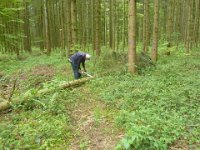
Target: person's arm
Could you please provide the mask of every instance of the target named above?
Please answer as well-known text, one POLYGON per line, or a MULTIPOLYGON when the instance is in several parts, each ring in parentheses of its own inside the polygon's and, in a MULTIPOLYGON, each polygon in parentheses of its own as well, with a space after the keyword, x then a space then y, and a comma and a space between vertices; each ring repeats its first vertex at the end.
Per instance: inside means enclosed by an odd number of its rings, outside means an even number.
POLYGON ((85 63, 85 59, 83 62, 82 60, 82 65, 85 72, 86 72, 85 63))
POLYGON ((78 66, 80 71, 81 69, 80 65, 81 66, 82 63, 82 66, 85 72, 86 72, 85 65, 85 59, 86 58, 82 57, 78 60, 78 66))

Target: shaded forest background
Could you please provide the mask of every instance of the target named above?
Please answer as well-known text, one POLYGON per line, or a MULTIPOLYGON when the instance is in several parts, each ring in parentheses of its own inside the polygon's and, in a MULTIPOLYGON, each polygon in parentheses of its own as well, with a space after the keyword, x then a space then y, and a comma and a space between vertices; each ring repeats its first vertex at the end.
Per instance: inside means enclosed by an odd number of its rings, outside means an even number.
MULTIPOLYGON (((102 47, 105 47, 114 51, 126 51, 128 40, 128 0, 75 0, 5 0, 1 0, 0 5, 0 51, 4 53, 14 53, 18 56, 24 52, 32 52, 34 48, 38 48, 49 55, 58 48, 60 49, 63 54, 68 56, 76 50, 78 49, 85 50, 92 49, 98 55, 100 55, 102 47)), ((200 0, 166 0, 164 1, 160 1, 159 8, 159 33, 158 31, 159 42, 169 47, 184 45, 186 54, 194 47, 198 47, 200 42, 200 0)), ((136 38, 137 42, 142 43, 143 51, 151 50, 153 34, 154 12, 154 0, 137 1, 136 34, 136 38)))
POLYGON ((200 53, 199 49, 200 43, 200 0, 88 0, 0 0, 0 149, 115 149, 119 150, 123 149, 130 150, 134 149, 183 150, 200 150, 200 102, 200 80, 199 76, 200 68, 200 53), (67 58, 77 50, 92 54, 91 60, 85 64, 89 74, 94 75, 94 78, 85 78, 74 81, 72 70, 67 58))

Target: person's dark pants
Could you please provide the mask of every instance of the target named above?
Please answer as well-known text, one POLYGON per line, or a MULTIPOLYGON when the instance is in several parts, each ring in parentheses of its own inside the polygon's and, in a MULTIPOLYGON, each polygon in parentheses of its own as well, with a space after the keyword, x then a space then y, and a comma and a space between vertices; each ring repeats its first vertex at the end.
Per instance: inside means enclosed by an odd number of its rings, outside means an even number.
POLYGON ((74 73, 74 77, 75 79, 79 79, 81 76, 80 72, 79 74, 79 69, 78 65, 72 62, 70 62, 74 73))

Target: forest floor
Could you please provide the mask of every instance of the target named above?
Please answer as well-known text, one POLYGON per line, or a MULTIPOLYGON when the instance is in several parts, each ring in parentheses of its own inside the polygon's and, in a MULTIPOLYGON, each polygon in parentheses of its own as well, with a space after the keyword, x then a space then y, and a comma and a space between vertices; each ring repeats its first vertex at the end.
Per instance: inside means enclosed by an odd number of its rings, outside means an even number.
MULTIPOLYGON (((108 72, 95 78, 80 86, 56 91, 44 95, 32 97, 26 102, 21 104, 13 105, 12 109, 0 113, 0 149, 58 149, 81 150, 142 149, 198 150, 200 142, 199 140, 200 132, 199 101, 200 85, 199 74, 200 70, 199 61, 200 53, 196 51, 193 55, 186 56, 179 53, 173 56, 165 56, 160 60, 155 68, 147 68, 138 76, 134 76, 126 72, 124 64, 120 64, 115 60, 105 60, 101 59, 99 63, 95 64, 97 69, 94 73, 108 72), (116 67, 116 71, 110 70, 116 67)), ((29 91, 34 94, 37 91, 44 88, 56 88, 61 81, 72 81, 73 77, 70 64, 68 64, 66 59, 57 55, 49 57, 43 56, 34 57, 32 56, 24 60, 10 60, 0 61, 0 100, 20 96, 29 91), (16 79, 16 85, 13 93, 13 84, 16 79)), ((93 62, 87 64, 88 70, 94 70, 93 62)))
MULTIPOLYGON (((71 93, 77 93, 74 97, 77 99, 74 101, 69 103, 63 104, 66 108, 66 116, 69 117, 69 121, 68 128, 70 128, 70 135, 68 140, 67 138, 67 144, 62 144, 58 146, 60 150, 61 149, 79 150, 80 149, 103 150, 103 149, 107 150, 114 149, 115 147, 123 137, 124 133, 122 129, 116 127, 113 116, 118 111, 112 107, 110 107, 104 102, 99 99, 86 85, 80 87, 70 88, 69 91, 74 91, 71 93)), ((14 80, 17 80, 14 91, 24 91, 30 88, 41 88, 42 84, 49 82, 57 75, 62 77, 68 74, 72 74, 70 66, 64 67, 63 66, 58 70, 53 64, 43 64, 41 65, 36 63, 35 65, 24 70, 18 63, 20 69, 16 68, 13 69, 14 72, 9 74, 7 78, 2 72, 1 85, 0 83, 1 91, 1 97, 4 99, 9 99, 13 86, 14 80)), ((20 114, 24 114, 23 110, 24 111, 32 110, 32 105, 30 108, 19 108, 22 106, 17 106, 20 107, 13 110, 9 109, 1 113, 0 118, 0 125, 6 125, 5 122, 12 124, 15 119, 19 117, 23 122, 27 119, 22 119, 20 114)), ((31 148, 35 149, 37 146, 31 147, 28 142, 26 146, 22 144, 24 140, 20 138, 15 140, 15 135, 9 134, 13 136, 14 140, 10 142, 3 143, 0 137, 0 148, 4 148, 8 147, 12 148, 18 146, 18 148, 31 148), (18 141, 19 139, 19 143, 15 143, 18 141)), ((71 80, 74 78, 70 77, 67 79, 71 80)), ((35 119, 31 117, 32 122, 35 119)), ((51 93, 48 97, 52 97, 51 93)), ((30 127, 32 123, 28 123, 30 127)), ((15 126, 21 125, 20 123, 15 126)), ((33 107, 35 109, 36 109, 34 105, 33 107)), ((26 113, 24 117, 26 117, 26 113)), ((65 97, 62 98, 65 99, 65 97)))
POLYGON ((73 138, 70 146, 72 150, 84 149, 85 148, 93 150, 109 150, 114 149, 118 142, 123 138, 124 134, 123 130, 121 130, 115 127, 114 121, 113 114, 117 112, 118 111, 108 106, 97 97, 90 91, 85 86, 80 88, 79 88, 77 92, 82 93, 84 94, 81 96, 85 98, 83 99, 80 97, 77 103, 72 107, 71 106, 70 115, 72 118, 74 135, 74 138, 73 138))

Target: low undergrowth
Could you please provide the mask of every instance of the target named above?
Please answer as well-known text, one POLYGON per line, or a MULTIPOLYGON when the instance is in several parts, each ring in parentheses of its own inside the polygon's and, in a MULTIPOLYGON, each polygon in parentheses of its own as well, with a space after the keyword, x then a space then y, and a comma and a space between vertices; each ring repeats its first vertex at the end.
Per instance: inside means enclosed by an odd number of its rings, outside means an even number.
MULTIPOLYGON (((114 57, 103 53, 97 62, 94 57, 90 62, 86 62, 87 70, 95 75, 95 78, 83 86, 84 90, 74 88, 65 90, 61 90, 38 97, 34 97, 22 104, 13 106, 13 110, 9 113, 0 115, 0 149, 68 149, 73 137, 72 122, 70 117, 70 113, 74 106, 77 106, 80 100, 88 99, 88 95, 95 100, 103 102, 110 110, 108 115, 112 123, 114 118, 115 128, 123 128, 125 135, 121 141, 116 147, 118 150, 125 149, 129 150, 136 149, 147 150, 154 149, 163 150, 171 148, 182 141, 191 149, 198 149, 200 141, 200 118, 199 114, 200 110, 200 81, 199 76, 200 70, 199 61, 200 53, 195 51, 192 55, 186 56, 177 52, 170 56, 162 56, 155 66, 148 66, 144 68, 139 68, 141 74, 136 76, 127 73, 127 67, 124 60, 123 54, 114 54, 114 57), (79 92, 90 91, 90 95, 79 92)), ((70 63, 68 64, 67 59, 63 58, 58 55, 52 55, 51 57, 41 56, 28 57, 27 59, 22 61, 16 60, 11 60, 6 57, 6 61, 0 61, 0 66, 2 77, 0 77, 2 87, 8 84, 8 87, 12 87, 12 78, 18 76, 18 83, 13 96, 21 95, 26 91, 31 89, 33 93, 39 89, 55 87, 60 81, 73 80, 70 63)), ((97 110, 94 115, 98 126, 102 113, 97 110)), ((183 149, 179 143, 181 149, 183 149)))
POLYGON ((58 91, 58 92, 37 98, 37 97, 30 99, 24 104, 14 106, 13 110, 11 113, 1 116, 0 127, 0 149, 56 149, 54 148, 61 149, 64 147, 68 148, 69 142, 70 137, 71 139, 71 128, 70 117, 68 113, 66 105, 70 103, 71 99, 71 95, 69 91, 58 91))
POLYGON ((199 54, 196 54, 188 56, 172 56, 161 59, 157 64, 156 69, 149 71, 143 71, 146 73, 140 76, 135 76, 128 74, 122 70, 112 75, 102 77, 93 81, 90 85, 94 92, 100 96, 107 104, 118 108, 120 112, 120 115, 116 116, 116 122, 119 126, 123 126, 126 132, 126 136, 117 147, 117 149, 159 149, 167 149, 179 140, 183 139, 188 142, 186 143, 195 149, 199 148, 200 140, 199 141, 200 133, 200 118, 199 114, 200 108, 199 102, 200 96, 200 80, 199 75, 200 71, 198 67, 199 65, 199 54))

